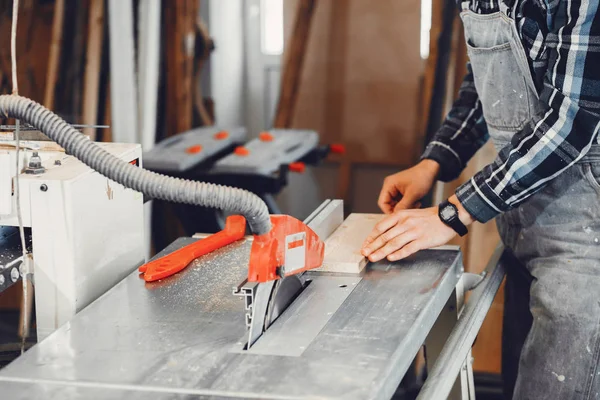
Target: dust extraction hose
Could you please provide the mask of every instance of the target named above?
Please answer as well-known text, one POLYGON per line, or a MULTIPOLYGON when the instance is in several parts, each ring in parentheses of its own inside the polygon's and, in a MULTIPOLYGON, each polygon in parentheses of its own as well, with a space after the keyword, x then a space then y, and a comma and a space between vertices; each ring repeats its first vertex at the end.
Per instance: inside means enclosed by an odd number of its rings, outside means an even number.
POLYGON ((152 198, 168 201, 220 209, 230 212, 243 215, 248 222, 253 233, 259 235, 269 232, 271 228, 270 218, 267 206, 258 196, 245 190, 218 185, 169 177, 134 166, 116 157, 103 149, 51 111, 30 99, 15 95, 0 95, 0 116, 18 119, 33 126, 64 148, 67 153, 74 156, 91 168, 108 178, 126 187, 142 193, 152 198))

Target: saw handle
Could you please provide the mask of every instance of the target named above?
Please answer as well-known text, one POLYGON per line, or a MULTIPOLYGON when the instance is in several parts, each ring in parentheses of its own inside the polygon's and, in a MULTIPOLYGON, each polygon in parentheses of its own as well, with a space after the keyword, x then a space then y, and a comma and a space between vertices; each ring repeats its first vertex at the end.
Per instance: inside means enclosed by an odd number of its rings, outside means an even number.
POLYGON ((246 230, 246 221, 244 217, 239 215, 235 215, 227 217, 225 227, 222 231, 218 232, 184 247, 167 255, 147 263, 139 267, 139 271, 144 273, 144 280, 150 282, 166 278, 179 272, 188 266, 195 259, 243 238, 246 230))

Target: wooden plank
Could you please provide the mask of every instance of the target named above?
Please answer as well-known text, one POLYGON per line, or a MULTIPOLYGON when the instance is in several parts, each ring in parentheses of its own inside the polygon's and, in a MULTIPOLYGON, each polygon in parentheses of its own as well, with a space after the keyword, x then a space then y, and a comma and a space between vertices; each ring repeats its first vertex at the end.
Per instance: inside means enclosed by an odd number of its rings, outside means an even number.
POLYGON ((72 58, 66 62, 63 57, 62 65, 66 65, 70 80, 68 88, 70 92, 70 102, 65 104, 70 104, 70 119, 73 123, 82 122, 80 119, 83 112, 83 101, 85 66, 85 50, 87 43, 87 27, 90 4, 96 0, 77 0, 76 15, 75 19, 71 21, 75 28, 75 35, 72 39, 72 58))
POLYGON ((343 135, 345 124, 346 97, 347 92, 348 48, 348 32, 350 21, 350 6, 349 2, 340 2, 338 1, 331 4, 331 12, 329 15, 329 36, 327 45, 329 61, 326 67, 327 87, 325 107, 326 107, 326 115, 324 131, 329 135, 329 140, 334 141, 340 141, 344 143, 346 147, 346 153, 343 157, 350 158, 355 157, 363 152, 359 148, 357 153, 356 143, 349 143, 344 140, 343 135))
POLYGON ((110 56, 111 100, 112 134, 115 142, 132 143, 139 142, 138 123, 137 80, 135 61, 133 6, 132 0, 109 0, 108 16, 109 22, 109 46, 110 56))
POLYGON ((438 57, 438 38, 441 33, 442 27, 442 20, 444 0, 432 0, 432 20, 430 32, 429 55, 426 61, 421 94, 422 93, 420 109, 421 109, 420 117, 419 130, 422 134, 424 140, 430 113, 430 108, 435 78, 436 68, 438 57))
MULTIPOLYGON (((88 24, 88 37, 85 68, 83 110, 83 124, 96 124, 98 114, 99 96, 100 69, 102 58, 102 43, 104 35, 104 0, 93 0, 90 5, 88 24)), ((96 128, 85 128, 84 133, 92 140, 96 140, 96 128)))
POLYGON ((367 263, 367 259, 360 253, 361 248, 364 241, 377 223, 385 216, 382 214, 351 214, 342 224, 325 242, 325 252, 323 265, 318 271, 344 273, 360 273, 367 263))
POLYGON ((445 116, 444 113, 446 109, 448 97, 448 71, 451 60, 451 56, 453 49, 452 45, 453 39, 456 39, 456 34, 454 30, 455 22, 457 18, 455 5, 450 2, 444 2, 441 22, 442 30, 436 40, 438 41, 437 50, 437 56, 434 79, 426 123, 425 142, 428 142, 438 130, 445 116))
POLYGON ((110 127, 107 129, 103 129, 103 133, 102 140, 104 142, 113 142, 112 126, 111 101, 111 86, 109 81, 105 88, 106 92, 104 100, 104 119, 103 124, 110 127))
POLYGON ((31 54, 31 42, 34 34, 33 25, 35 17, 35 6, 33 0, 20 1, 18 13, 19 14, 17 28, 16 47, 18 63, 18 94, 26 96, 30 96, 34 89, 35 82, 33 77, 32 64, 35 54, 31 54))
MULTIPOLYGON (((19 66, 19 73, 25 66, 25 79, 21 78, 24 74, 20 73, 19 82, 20 89, 21 94, 41 103, 44 99, 48 69, 50 50, 48 38, 50 38, 53 27, 52 22, 54 10, 54 3, 43 4, 38 0, 36 0, 32 6, 32 23, 28 40, 27 53, 27 58, 20 57, 19 66), (21 89, 21 81, 30 86, 29 90, 26 92, 21 89)), ((21 25, 21 16, 19 16, 19 28, 21 25)), ((18 50, 19 55, 24 50, 18 50)))
POLYGON ((214 44, 211 38, 207 27, 199 16, 196 23, 197 34, 196 41, 196 54, 194 62, 194 82, 196 89, 194 93, 194 111, 198 121, 201 126, 210 126, 214 124, 214 121, 211 114, 207 109, 204 101, 201 84, 203 67, 208 60, 211 53, 214 49, 214 44))
POLYGON ((166 31, 166 73, 167 77, 166 92, 166 117, 167 123, 166 127, 167 137, 189 130, 192 126, 193 108, 193 72, 194 50, 193 42, 189 38, 194 38, 196 33, 196 21, 199 10, 199 0, 182 0, 175 2, 168 2, 165 9, 166 31))
POLYGON ((279 101, 277 107, 274 124, 274 128, 287 128, 291 127, 293 117, 297 100, 300 83, 309 36, 310 28, 313 17, 316 0, 300 0, 295 19, 294 28, 290 43, 286 51, 280 90, 279 101))
MULTIPOLYGON (((360 157, 368 161, 375 160, 408 164, 416 159, 422 150, 420 133, 415 128, 417 122, 418 98, 421 88, 418 81, 423 71, 424 63, 419 53, 420 0, 395 1, 391 0, 374 1, 364 0, 346 1, 321 1, 316 7, 310 34, 292 126, 316 130, 324 143, 343 142, 346 146, 351 160, 360 157)), ((288 21, 293 21, 298 0, 285 0, 284 5, 288 21)), ((289 41, 293 38, 292 29, 288 29, 289 41)))
POLYGON ((44 100, 44 106, 51 110, 54 108, 54 99, 55 89, 57 84, 61 49, 63 37, 64 11, 65 0, 56 0, 53 19, 52 33, 50 41, 50 54, 48 62, 48 69, 46 81, 44 100))
POLYGON ((142 147, 144 151, 148 151, 154 146, 156 139, 156 133, 158 92, 160 69, 160 51, 161 43, 160 39, 161 29, 161 0, 147 0, 139 2, 138 7, 138 64, 139 84, 138 88, 139 96, 139 113, 141 141, 142 147), (145 66, 140 69, 139 66, 145 66))

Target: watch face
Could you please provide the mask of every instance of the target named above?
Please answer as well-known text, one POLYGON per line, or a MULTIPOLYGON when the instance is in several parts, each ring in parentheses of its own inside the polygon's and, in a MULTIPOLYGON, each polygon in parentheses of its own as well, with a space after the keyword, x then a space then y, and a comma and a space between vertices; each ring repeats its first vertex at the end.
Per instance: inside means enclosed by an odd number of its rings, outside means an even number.
POLYGON ((441 215, 444 220, 449 220, 453 218, 456 214, 454 208, 450 206, 445 206, 441 211, 441 215))

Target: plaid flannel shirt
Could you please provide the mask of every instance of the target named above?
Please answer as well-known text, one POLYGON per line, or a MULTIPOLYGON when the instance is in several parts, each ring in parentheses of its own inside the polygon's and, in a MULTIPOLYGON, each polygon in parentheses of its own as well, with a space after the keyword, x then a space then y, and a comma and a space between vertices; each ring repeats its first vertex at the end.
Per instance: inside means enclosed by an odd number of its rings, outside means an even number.
MULTIPOLYGON (((596 143, 600 126, 600 23, 599 0, 519 0, 515 17, 520 38, 524 46, 537 90, 544 107, 541 112, 533 116, 523 129, 515 134, 510 144, 501 150, 493 163, 485 167, 457 189, 456 194, 462 205, 477 221, 484 222, 519 205, 584 156, 592 144, 596 143)), ((441 166, 440 180, 447 182, 458 177, 468 161, 488 139, 482 108, 474 84, 472 71, 469 65, 468 70, 456 101, 441 127, 427 147, 422 158, 436 160, 441 166)), ((471 0, 470 9, 477 13, 485 14, 499 11, 499 0, 471 0)))

